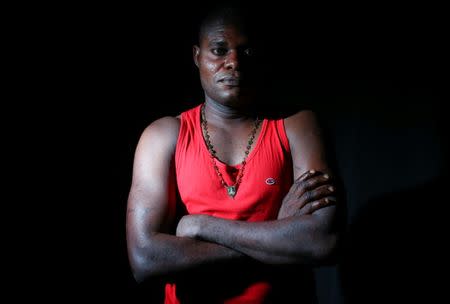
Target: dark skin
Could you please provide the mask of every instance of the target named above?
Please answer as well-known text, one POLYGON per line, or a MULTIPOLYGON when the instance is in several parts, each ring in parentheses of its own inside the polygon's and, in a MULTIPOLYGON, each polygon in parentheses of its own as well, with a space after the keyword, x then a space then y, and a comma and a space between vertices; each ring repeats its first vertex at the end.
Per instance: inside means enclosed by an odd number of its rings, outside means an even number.
MULTIPOLYGON (((283 200, 277 219, 264 222, 247 222, 228 220, 205 215, 192 214, 183 216, 179 222, 175 223, 176 186, 173 160, 180 123, 179 118, 167 117, 155 121, 143 132, 136 151, 133 172, 133 179, 128 201, 127 224, 127 241, 131 267, 136 279, 142 281, 151 276, 173 274, 209 263, 232 261, 248 257, 269 264, 290 264, 316 265, 328 261, 334 254, 338 239, 336 224, 336 199, 332 176, 326 160, 319 128, 314 113, 303 111, 285 119, 285 127, 291 149, 295 182, 283 200), (176 235, 170 234, 170 228, 175 224, 176 235)), ((242 162, 248 136, 253 126, 254 118, 248 111, 255 95, 242 64, 251 57, 248 37, 233 25, 219 23, 209 27, 201 38, 199 46, 194 46, 194 61, 199 69, 202 85, 205 92, 205 111, 210 135, 219 159, 232 165, 242 162)))

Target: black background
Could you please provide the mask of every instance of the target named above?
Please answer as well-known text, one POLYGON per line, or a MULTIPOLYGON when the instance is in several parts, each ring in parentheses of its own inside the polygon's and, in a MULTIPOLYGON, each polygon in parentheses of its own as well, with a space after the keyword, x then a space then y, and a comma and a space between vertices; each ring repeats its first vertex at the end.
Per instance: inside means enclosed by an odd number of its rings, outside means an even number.
MULTIPOLYGON (((434 272, 444 272, 443 233, 446 225, 443 209, 448 201, 445 191, 448 160, 447 115, 443 107, 445 80, 444 36, 442 11, 439 7, 371 4, 355 6, 279 6, 254 7, 267 16, 269 41, 268 74, 273 84, 270 91, 275 107, 301 108, 306 104, 313 107, 321 117, 347 193, 348 231, 343 255, 337 267, 317 269, 317 284, 320 303, 372 303, 393 300, 430 299, 439 297, 442 285, 434 280, 434 272)), ((125 237, 125 214, 127 194, 130 185, 133 153, 141 131, 154 120, 165 115, 175 115, 200 102, 202 96, 196 70, 191 57, 199 8, 167 4, 158 7, 109 6, 71 6, 42 8, 31 24, 21 27, 19 38, 24 45, 16 49, 24 67, 16 71, 31 84, 19 91, 18 111, 23 122, 17 141, 28 140, 20 155, 32 164, 19 191, 32 193, 31 226, 27 231, 25 270, 18 275, 37 294, 50 299, 58 289, 63 295, 56 298, 107 299, 148 297, 148 302, 157 298, 152 287, 139 288, 132 278, 127 259, 125 237)), ((27 14, 33 15, 33 8, 27 7, 27 14)))

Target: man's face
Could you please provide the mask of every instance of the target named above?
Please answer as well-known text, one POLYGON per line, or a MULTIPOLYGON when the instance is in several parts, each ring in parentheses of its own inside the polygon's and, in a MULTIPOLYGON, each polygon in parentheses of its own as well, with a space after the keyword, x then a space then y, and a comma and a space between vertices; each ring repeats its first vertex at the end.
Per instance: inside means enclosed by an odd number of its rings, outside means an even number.
POLYGON ((252 90, 254 83, 254 69, 255 59, 253 54, 254 50, 249 43, 248 37, 235 26, 218 24, 208 28, 201 39, 199 46, 194 46, 194 60, 199 69, 201 83, 206 95, 210 98, 224 105, 234 105, 238 106, 250 101, 252 94, 252 90))

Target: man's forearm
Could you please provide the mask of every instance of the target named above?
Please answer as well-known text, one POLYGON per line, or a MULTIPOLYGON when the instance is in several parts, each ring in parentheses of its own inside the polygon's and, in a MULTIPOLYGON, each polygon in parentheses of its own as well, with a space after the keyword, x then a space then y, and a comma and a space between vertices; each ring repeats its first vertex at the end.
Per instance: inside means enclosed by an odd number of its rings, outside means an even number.
POLYGON ((218 244, 208 242, 184 237, 177 237, 172 235, 160 233, 156 233, 149 238, 145 245, 131 252, 133 258, 131 259, 135 277, 137 281, 142 281, 151 276, 173 274, 182 271, 192 269, 198 266, 212 263, 236 260, 244 257, 244 254, 237 251, 218 244))
POLYGON ((197 233, 196 237, 207 241, 214 242, 241 252, 255 259, 265 263, 276 264, 296 263, 309 264, 313 264, 320 263, 328 259, 333 252, 337 241, 337 235, 332 232, 332 229, 318 223, 319 219, 314 215, 304 215, 296 217, 289 217, 284 219, 264 222, 252 222, 234 221, 217 218, 209 216, 202 216, 200 228, 197 233))

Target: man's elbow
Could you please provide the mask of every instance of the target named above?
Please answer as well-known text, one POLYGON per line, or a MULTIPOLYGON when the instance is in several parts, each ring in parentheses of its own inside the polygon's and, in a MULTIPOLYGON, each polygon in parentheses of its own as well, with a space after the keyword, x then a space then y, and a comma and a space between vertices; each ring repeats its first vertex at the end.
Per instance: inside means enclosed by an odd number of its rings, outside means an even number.
POLYGON ((144 282, 146 277, 143 272, 139 269, 137 269, 133 268, 132 271, 133 276, 135 280, 137 283, 141 283, 144 282))
POLYGON ((320 266, 329 265, 333 265, 337 263, 339 252, 339 243, 340 243, 338 234, 332 234, 322 237, 316 243, 313 250, 312 255, 313 264, 320 266))
POLYGON ((131 271, 134 278, 137 283, 141 283, 145 281, 150 278, 155 277, 159 275, 161 271, 158 271, 157 264, 152 261, 146 258, 141 254, 135 252, 131 253, 129 259, 131 271))
POLYGON ((149 274, 148 275, 148 270, 144 268, 144 263, 141 261, 142 259, 138 254, 134 253, 135 254, 130 254, 129 261, 132 274, 134 278, 137 283, 142 283, 146 278, 149 274))

